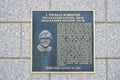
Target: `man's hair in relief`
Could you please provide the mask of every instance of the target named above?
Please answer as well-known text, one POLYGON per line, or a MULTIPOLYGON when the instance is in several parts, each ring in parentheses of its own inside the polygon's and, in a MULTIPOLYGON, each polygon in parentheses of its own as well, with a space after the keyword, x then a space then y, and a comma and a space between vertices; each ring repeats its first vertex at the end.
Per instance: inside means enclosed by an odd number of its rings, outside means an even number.
POLYGON ((42 39, 43 37, 47 37, 51 39, 52 39, 52 37, 51 33, 47 30, 43 30, 39 35, 39 39, 42 39))

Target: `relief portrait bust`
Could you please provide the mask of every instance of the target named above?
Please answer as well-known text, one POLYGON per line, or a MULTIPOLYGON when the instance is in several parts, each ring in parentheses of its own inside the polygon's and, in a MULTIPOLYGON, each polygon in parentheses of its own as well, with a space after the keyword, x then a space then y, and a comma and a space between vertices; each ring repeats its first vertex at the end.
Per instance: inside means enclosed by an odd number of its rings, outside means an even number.
POLYGON ((39 37, 40 44, 37 46, 38 51, 41 52, 50 52, 52 50, 52 46, 51 48, 50 44, 52 40, 52 35, 51 34, 48 30, 44 30, 40 32, 39 37))

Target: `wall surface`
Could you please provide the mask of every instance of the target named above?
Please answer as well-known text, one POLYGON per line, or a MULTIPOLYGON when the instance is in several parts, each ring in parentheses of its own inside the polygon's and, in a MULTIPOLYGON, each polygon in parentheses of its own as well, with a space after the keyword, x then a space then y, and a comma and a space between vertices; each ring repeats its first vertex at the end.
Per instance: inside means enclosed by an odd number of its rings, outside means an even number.
POLYGON ((0 0, 0 80, 120 80, 120 29, 120 0, 0 0), (95 16, 96 16, 95 20, 96 34, 96 73, 94 74, 31 74, 30 71, 30 27, 31 21, 30 14, 31 10, 49 10, 47 9, 64 10, 95 10, 96 12, 95 16))

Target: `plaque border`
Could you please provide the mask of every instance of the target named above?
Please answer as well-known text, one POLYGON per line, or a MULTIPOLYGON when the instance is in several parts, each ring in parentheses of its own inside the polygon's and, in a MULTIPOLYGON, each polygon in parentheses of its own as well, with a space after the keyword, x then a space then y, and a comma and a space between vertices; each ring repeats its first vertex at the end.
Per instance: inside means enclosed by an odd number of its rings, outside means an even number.
POLYGON ((33 74, 49 74, 47 73, 52 74, 50 73, 55 74, 59 74, 57 73, 62 74, 74 74, 72 73, 77 74, 95 74, 96 72, 96 62, 95 55, 96 57, 95 53, 95 49, 96 45, 95 47, 96 42, 95 44, 96 40, 95 42, 96 33, 95 35, 96 30, 95 25, 95 10, 58 10, 55 9, 51 10, 31 10, 30 15, 30 20, 31 18, 30 25, 30 73, 33 74), (46 71, 48 72, 41 72, 43 71, 39 72, 33 72, 32 69, 32 38, 33 40, 32 36, 33 32, 32 30, 33 28, 32 23, 33 25, 32 18, 33 11, 92 11, 93 13, 93 34, 94 40, 93 38, 94 42, 94 47, 93 45, 94 49, 94 54, 93 52, 94 56, 94 64, 93 68, 94 66, 94 71, 90 71, 82 72, 83 71, 79 72, 70 72, 72 71, 66 72, 67 71, 62 72, 58 72, 52 71, 53 72, 46 71))

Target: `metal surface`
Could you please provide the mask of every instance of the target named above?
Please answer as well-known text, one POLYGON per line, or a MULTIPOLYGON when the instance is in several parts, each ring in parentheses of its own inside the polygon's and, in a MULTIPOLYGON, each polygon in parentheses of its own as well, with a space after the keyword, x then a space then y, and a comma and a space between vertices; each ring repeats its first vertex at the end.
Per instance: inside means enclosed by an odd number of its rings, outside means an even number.
POLYGON ((95 34, 94 15, 94 11, 32 11, 32 15, 31 34, 31 72, 34 73, 94 73, 95 71, 95 34))

